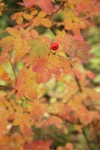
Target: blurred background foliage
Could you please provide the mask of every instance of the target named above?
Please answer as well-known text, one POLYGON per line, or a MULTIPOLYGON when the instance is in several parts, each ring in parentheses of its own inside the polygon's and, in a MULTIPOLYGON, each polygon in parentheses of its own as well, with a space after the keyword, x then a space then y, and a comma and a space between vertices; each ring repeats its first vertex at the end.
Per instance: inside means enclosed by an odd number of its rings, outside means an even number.
POLYGON ((99 84, 100 82, 100 28, 97 23, 96 26, 91 27, 88 31, 86 35, 87 39, 87 40, 90 44, 92 47, 91 54, 93 54, 93 58, 91 58, 87 67, 89 69, 95 73, 96 75, 96 79, 95 77, 94 82, 99 84))

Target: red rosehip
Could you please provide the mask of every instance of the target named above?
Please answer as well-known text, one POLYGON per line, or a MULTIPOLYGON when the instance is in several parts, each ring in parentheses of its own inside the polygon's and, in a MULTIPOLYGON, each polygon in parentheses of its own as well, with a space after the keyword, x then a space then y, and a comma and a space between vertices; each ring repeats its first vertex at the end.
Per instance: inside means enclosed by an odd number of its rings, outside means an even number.
POLYGON ((51 49, 55 51, 59 48, 59 44, 57 42, 53 42, 51 45, 51 49))

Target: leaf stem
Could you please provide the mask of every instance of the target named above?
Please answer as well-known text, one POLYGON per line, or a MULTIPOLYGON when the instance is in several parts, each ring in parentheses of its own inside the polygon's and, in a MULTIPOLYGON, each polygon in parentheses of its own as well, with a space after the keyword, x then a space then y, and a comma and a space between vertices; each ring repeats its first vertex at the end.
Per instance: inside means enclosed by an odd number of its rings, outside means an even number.
POLYGON ((13 65, 10 59, 9 58, 9 62, 12 68, 13 73, 15 77, 15 80, 17 78, 15 70, 13 65))

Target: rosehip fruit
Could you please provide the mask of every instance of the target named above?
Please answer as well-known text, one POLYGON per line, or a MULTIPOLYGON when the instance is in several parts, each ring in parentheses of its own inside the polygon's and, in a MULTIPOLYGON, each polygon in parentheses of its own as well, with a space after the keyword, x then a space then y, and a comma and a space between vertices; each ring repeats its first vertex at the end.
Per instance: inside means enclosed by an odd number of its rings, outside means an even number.
POLYGON ((59 44, 57 42, 53 42, 51 45, 51 49, 55 51, 59 48, 59 44))

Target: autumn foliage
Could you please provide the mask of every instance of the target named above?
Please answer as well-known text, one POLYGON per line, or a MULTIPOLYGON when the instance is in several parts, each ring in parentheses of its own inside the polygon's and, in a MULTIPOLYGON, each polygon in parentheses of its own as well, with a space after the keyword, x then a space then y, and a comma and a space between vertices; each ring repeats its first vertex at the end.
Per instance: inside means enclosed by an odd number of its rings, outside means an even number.
MULTIPOLYGON (((96 77, 93 73, 83 68, 82 64, 86 64, 92 57, 90 53, 91 47, 85 40, 83 34, 84 30, 93 25, 93 17, 98 15, 100 4, 98 0, 24 0, 21 2, 17 1, 20 7, 10 18, 14 25, 12 27, 8 27, 2 32, 6 35, 0 39, 0 91, 0 150, 70 150, 74 150, 74 145, 69 138, 70 129, 73 125, 73 131, 76 132, 82 133, 86 136, 85 130, 88 126, 94 134, 94 127, 96 131, 93 137, 94 140, 100 130, 100 117, 98 104, 100 104, 99 97, 100 99, 100 94, 90 87, 90 80, 96 77), (42 33, 39 29, 44 30, 42 33), (53 36, 50 35, 51 32, 53 36)), ((0 15, 3 15, 3 12, 8 10, 4 3, 0 1, 0 15)), ((93 150, 91 143, 88 144, 89 149, 93 150)), ((87 136, 86 139, 88 141, 87 136)))

